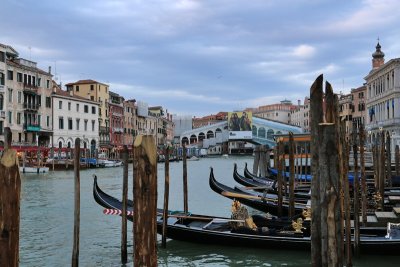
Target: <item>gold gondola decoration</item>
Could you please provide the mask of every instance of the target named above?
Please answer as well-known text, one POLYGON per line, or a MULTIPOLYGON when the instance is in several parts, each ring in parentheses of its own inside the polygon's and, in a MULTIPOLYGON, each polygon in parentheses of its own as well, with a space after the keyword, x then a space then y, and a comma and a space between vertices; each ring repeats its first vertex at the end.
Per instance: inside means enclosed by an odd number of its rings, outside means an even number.
POLYGON ((302 224, 303 224, 303 220, 302 218, 298 218, 297 221, 292 221, 292 226, 295 231, 295 233, 303 233, 302 229, 305 229, 302 224))

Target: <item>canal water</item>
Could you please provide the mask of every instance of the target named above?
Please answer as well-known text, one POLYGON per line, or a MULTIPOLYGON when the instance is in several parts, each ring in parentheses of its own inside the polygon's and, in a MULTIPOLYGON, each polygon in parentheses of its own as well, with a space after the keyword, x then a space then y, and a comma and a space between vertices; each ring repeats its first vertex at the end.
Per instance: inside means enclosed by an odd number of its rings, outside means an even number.
MULTIPOLYGON (((72 254, 74 211, 74 182, 73 171, 57 171, 46 174, 25 174, 22 178, 21 208, 20 251, 20 266, 70 266, 72 254)), ((120 199, 122 195, 122 167, 115 168, 81 170, 81 214, 80 237, 80 253, 79 258, 80 266, 121 266, 120 260, 121 220, 120 216, 104 215, 103 210, 94 200, 92 195, 93 175, 97 174, 99 186, 106 192, 120 199)), ((167 249, 158 248, 158 265, 171 267, 178 266, 310 266, 310 253, 302 251, 288 251, 206 245, 167 240, 167 249)), ((189 210, 193 213, 226 216, 230 216, 231 201, 213 192, 208 185, 210 167, 213 167, 216 179, 228 185, 234 186, 235 182, 232 176, 234 163, 238 164, 239 173, 242 173, 246 162, 252 168, 253 157, 231 157, 227 158, 216 157, 212 158, 203 158, 198 161, 188 161, 188 180, 189 210)), ((169 209, 174 210, 183 210, 183 201, 182 162, 170 162, 170 194, 169 209)), ((374 256, 364 255, 355 261, 355 266, 399 266, 400 252, 399 257, 393 256, 374 256)), ((158 164, 158 207, 162 207, 164 186, 164 164, 158 164)), ((132 224, 128 221, 128 245, 129 261, 128 266, 132 266, 133 239, 131 234, 132 224)), ((132 198, 132 163, 129 167, 129 197, 132 198)), ((159 245, 162 239, 158 236, 159 245)))

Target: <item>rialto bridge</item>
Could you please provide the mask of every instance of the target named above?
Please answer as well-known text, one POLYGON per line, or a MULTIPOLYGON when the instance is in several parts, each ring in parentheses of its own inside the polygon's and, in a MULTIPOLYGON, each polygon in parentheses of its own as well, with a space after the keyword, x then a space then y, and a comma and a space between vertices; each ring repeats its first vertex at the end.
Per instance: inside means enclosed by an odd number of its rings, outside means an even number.
MULTIPOLYGON (((252 140, 243 140, 250 143, 268 145, 271 147, 275 146, 275 142, 274 137, 275 134, 283 134, 291 132, 296 133, 302 133, 303 131, 300 127, 256 117, 252 117, 252 140)), ((201 141, 205 139, 217 139, 217 143, 227 142, 229 134, 227 121, 223 121, 221 122, 199 128, 194 129, 183 132, 180 138, 180 144, 194 145, 201 141)))

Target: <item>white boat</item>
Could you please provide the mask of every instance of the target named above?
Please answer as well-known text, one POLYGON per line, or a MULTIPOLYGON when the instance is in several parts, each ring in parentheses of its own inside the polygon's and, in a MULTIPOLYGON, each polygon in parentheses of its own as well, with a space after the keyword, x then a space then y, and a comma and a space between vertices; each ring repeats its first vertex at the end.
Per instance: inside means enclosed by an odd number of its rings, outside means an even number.
POLYGON ((118 160, 103 160, 99 159, 98 162, 99 166, 104 167, 117 167, 122 166, 122 161, 118 160))
POLYGON ((198 157, 194 156, 191 157, 186 160, 189 161, 197 161, 200 159, 198 157))
POLYGON ((21 173, 47 173, 49 171, 49 167, 40 167, 24 166, 26 167, 20 166, 19 169, 21 173))
POLYGON ((98 156, 98 160, 97 162, 100 167, 117 167, 122 166, 122 161, 118 160, 115 160, 107 159, 106 154, 102 153, 101 152, 98 156))

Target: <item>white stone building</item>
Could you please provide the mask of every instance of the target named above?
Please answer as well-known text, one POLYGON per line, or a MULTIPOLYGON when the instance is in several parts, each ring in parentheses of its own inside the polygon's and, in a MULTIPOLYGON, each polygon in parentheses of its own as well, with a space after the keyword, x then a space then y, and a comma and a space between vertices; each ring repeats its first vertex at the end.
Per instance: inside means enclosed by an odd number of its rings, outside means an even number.
POLYGON ((98 112, 99 108, 99 102, 93 101, 73 94, 73 91, 64 91, 58 88, 58 86, 54 86, 52 98, 53 112, 53 120, 54 129, 53 146, 57 148, 74 148, 75 141, 76 137, 81 139, 81 148, 90 148, 92 152, 99 147, 99 116, 98 112))
POLYGON ((394 145, 400 145, 400 58, 391 59, 386 64, 384 61, 384 54, 381 50, 381 47, 378 41, 376 51, 371 55, 373 56, 372 63, 373 68, 368 75, 364 78, 366 81, 367 93, 366 108, 367 113, 366 130, 373 143, 378 133, 383 131, 392 137, 392 151, 394 151, 394 145))

